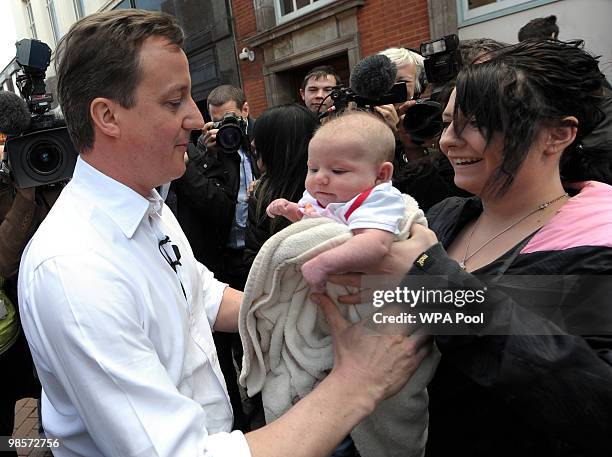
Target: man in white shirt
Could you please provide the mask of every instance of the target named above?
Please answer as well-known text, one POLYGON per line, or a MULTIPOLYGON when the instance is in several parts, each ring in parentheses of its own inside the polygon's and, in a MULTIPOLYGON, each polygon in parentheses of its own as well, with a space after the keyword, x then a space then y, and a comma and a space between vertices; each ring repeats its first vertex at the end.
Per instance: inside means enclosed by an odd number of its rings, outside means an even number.
POLYGON ((119 10, 91 15, 76 23, 58 46, 58 91, 73 142, 81 154, 73 178, 30 243, 22 259, 18 288, 22 322, 43 387, 42 421, 49 437, 60 439, 61 445, 53 450, 55 456, 288 456, 328 456, 341 439, 382 400, 400 389, 428 351, 423 337, 363 336, 362 326, 349 326, 326 296, 316 297, 330 324, 335 351, 335 369, 315 390, 277 421, 249 434, 230 432, 232 414, 210 331, 236 331, 241 293, 217 281, 205 267, 196 261, 180 226, 154 189, 184 173, 184 155, 191 130, 202 129, 203 120, 190 94, 191 86, 187 57, 181 49, 183 34, 173 18, 162 13, 133 10, 119 10))

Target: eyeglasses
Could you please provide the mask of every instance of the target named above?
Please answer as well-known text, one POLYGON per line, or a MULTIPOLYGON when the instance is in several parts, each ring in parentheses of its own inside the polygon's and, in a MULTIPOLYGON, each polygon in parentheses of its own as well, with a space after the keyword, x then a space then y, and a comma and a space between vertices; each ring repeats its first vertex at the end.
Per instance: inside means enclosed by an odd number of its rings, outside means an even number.
POLYGON ((169 236, 165 236, 163 239, 159 240, 158 246, 162 256, 170 266, 177 275, 183 294, 187 299, 186 293, 178 272, 177 267, 182 265, 180 261, 181 255, 180 251, 177 245, 171 243, 169 236), (172 253, 169 253, 165 246, 169 243, 172 249, 172 253))

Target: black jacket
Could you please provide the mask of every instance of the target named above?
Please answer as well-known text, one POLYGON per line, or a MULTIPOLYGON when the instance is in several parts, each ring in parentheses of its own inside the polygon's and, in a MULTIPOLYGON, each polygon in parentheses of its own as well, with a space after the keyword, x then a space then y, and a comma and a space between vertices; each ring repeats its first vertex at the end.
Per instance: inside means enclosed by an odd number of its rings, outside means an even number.
POLYGON ((471 274, 461 270, 457 262, 449 258, 444 250, 469 220, 477 216, 482 209, 478 199, 449 198, 430 210, 427 219, 441 242, 421 255, 408 275, 440 275, 441 287, 466 288, 482 288, 483 275, 496 275, 499 285, 488 290, 485 304, 486 320, 484 326, 469 326, 470 335, 435 337, 442 356, 441 362, 429 387, 430 401, 430 425, 426 456, 547 456, 610 456, 612 448, 612 283, 608 276, 612 273, 612 187, 599 183, 590 183, 541 229, 497 260, 471 274), (560 276, 558 284, 572 283, 571 288, 538 288, 538 283, 547 284, 542 275, 579 275, 574 277, 560 276), (550 315, 534 309, 537 294, 544 294, 554 306, 550 315), (504 283, 518 280, 517 274, 529 287, 512 287, 504 283), (574 331, 565 333, 560 326, 562 322, 574 331))
POLYGON ((428 211, 431 207, 445 199, 454 196, 467 197, 472 195, 454 185, 454 171, 450 162, 442 153, 435 151, 433 156, 427 156, 421 159, 407 162, 396 161, 393 178, 393 185, 402 192, 412 196, 424 211, 428 211))
MULTIPOLYGON (((219 271, 223 254, 226 248, 231 227, 234 218, 240 178, 240 157, 237 152, 227 153, 222 151, 206 152, 204 145, 199 140, 197 146, 190 144, 187 151, 189 158, 184 175, 172 183, 172 189, 176 195, 175 214, 191 245, 195 258, 214 272, 219 271)), ((251 162, 254 178, 257 177, 256 161, 248 152, 251 162)))

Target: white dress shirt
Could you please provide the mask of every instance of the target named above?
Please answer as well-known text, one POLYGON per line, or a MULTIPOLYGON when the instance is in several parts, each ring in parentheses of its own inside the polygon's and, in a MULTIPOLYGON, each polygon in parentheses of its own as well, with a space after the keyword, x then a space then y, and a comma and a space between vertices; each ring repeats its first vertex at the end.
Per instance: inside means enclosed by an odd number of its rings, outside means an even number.
POLYGON ((24 252, 19 275, 19 298, 22 322, 43 388, 42 401, 43 424, 48 437, 59 438, 62 444, 53 450, 55 456, 251 456, 243 433, 231 431, 232 412, 211 333, 226 285, 217 281, 206 267, 196 261, 186 238, 175 218, 154 190, 148 199, 98 171, 79 158, 73 177, 24 252), (171 242, 162 247, 173 260, 172 243, 181 251, 180 265, 175 272, 160 252, 159 241, 169 235, 171 242))

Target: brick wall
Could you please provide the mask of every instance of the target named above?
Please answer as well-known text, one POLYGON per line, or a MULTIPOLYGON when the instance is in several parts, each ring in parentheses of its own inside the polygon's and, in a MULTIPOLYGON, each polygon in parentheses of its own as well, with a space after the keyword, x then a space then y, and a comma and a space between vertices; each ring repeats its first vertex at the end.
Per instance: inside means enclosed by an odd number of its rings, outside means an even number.
MULTIPOLYGON (((242 86, 249 104, 251 116, 256 117, 267 108, 267 103, 265 93, 265 88, 263 78, 263 56, 260 49, 252 49, 256 53, 254 62, 238 60, 242 79, 242 86)), ((236 56, 240 53, 243 48, 247 46, 244 40, 256 34, 256 22, 253 4, 253 0, 233 0, 231 3, 233 12, 236 41, 236 56)))
MULTIPOLYGON (((365 57, 387 48, 400 46, 417 48, 421 42, 430 39, 427 0, 366 0, 365 5, 359 9, 357 16, 361 47, 361 55, 365 57)), ((263 56, 260 49, 255 49, 255 62, 239 61, 243 87, 253 116, 257 117, 267 106, 263 76, 263 56)), ((232 7, 235 20, 236 50, 237 54, 246 46, 245 39, 257 34, 253 0, 232 0, 232 7)))
POLYGON ((427 0, 366 0, 365 4, 357 13, 362 57, 368 56, 390 47, 411 47, 417 49, 421 42, 429 40, 430 36, 427 4, 427 0))

